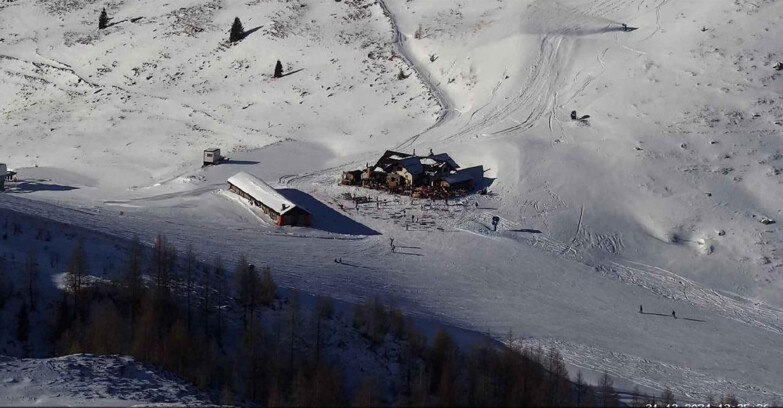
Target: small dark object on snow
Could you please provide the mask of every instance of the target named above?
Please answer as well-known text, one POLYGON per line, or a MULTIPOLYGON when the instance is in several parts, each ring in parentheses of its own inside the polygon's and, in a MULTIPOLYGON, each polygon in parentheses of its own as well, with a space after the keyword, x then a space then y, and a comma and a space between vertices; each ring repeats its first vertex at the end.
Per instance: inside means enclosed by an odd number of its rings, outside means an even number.
POLYGON ((675 311, 672 311, 672 317, 676 319, 677 318, 676 315, 675 311))
POLYGON ((783 63, 779 62, 773 66, 774 69, 779 71, 783 70, 783 63))
POLYGON ((274 78, 281 78, 283 75, 283 68, 282 64, 280 60, 278 60, 275 67, 274 74, 274 78))
POLYGON ((584 121, 590 118, 590 115, 585 115, 581 117, 578 116, 577 111, 575 111, 575 110, 571 112, 571 119, 573 120, 577 120, 584 121))
POLYGON ((775 222, 775 221, 768 218, 763 218, 759 221, 763 224, 766 225, 774 224, 775 222))
POLYGON ((621 24, 622 30, 622 31, 627 32, 629 32, 637 30, 637 28, 635 27, 629 27, 627 24, 623 23, 621 24))
POLYGON ((702 32, 706 32, 707 30, 706 26, 701 29, 702 32))
POLYGON ((639 307, 639 313, 643 313, 643 308, 641 304, 639 307))
POLYGON ((492 219, 493 230, 496 231, 497 231, 497 225, 499 224, 500 218, 497 216, 493 216, 492 219))
POLYGON ((108 27, 108 23, 109 19, 106 12, 105 7, 100 14, 99 19, 99 29, 104 29, 108 27))

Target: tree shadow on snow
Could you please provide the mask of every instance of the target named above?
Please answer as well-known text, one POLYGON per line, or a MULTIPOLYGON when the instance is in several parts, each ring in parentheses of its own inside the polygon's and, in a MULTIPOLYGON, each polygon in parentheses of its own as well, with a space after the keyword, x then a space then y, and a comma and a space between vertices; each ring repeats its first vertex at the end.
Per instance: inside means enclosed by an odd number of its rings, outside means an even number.
POLYGON ((292 75, 301 71, 305 69, 304 68, 300 68, 300 69, 292 71, 288 73, 282 74, 281 77, 285 77, 291 75, 292 75))
POLYGON ((293 202, 302 207, 312 214, 312 228, 339 234, 354 235, 379 235, 378 232, 368 227, 349 218, 324 204, 310 195, 297 189, 277 189, 279 193, 293 202))
POLYGON ((127 19, 123 19, 118 21, 109 23, 106 27, 108 28, 122 23, 128 21, 127 19))
POLYGON ((260 26, 244 31, 241 36, 241 39, 245 39, 247 37, 251 34, 257 31, 263 27, 264 26, 260 26))

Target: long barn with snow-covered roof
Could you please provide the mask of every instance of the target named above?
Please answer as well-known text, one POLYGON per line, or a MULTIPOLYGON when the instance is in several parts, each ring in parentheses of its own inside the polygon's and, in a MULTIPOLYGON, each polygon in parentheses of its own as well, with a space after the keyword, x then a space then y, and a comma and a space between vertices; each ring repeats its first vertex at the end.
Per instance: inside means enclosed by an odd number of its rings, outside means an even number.
POLYGON ((288 225, 298 225, 311 226, 311 215, 308 211, 289 200, 263 181, 245 172, 240 172, 229 178, 228 181, 230 191, 250 201, 251 204, 260 208, 279 226, 288 225))

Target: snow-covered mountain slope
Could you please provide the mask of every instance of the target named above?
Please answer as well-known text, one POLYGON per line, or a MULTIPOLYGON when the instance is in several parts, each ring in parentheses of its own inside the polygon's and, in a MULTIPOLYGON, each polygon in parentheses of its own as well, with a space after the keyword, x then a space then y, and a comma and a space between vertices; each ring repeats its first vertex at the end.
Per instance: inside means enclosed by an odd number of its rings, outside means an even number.
POLYGON ((20 168, 23 181, 13 190, 31 198, 80 208, 76 211, 2 196, 0 205, 126 236, 165 233, 176 243, 194 241, 206 253, 245 253, 284 272, 283 284, 351 301, 377 295, 397 299, 409 312, 438 317, 468 328, 504 333, 511 329, 528 340, 560 345, 573 367, 601 370, 660 391, 665 385, 692 399, 734 391, 742 401, 770 402, 781 398, 783 314, 779 224, 761 224, 760 219, 780 217, 782 79, 773 66, 782 59, 776 39, 783 37, 783 3, 771 1, 578 0, 291 2, 172 4, 156 17, 143 13, 145 1, 123 2, 108 11, 118 20, 144 16, 97 33, 94 26, 100 4, 7 2, 1 11, 4 99, 0 159, 20 168), (472 196, 460 203, 422 203, 335 185, 340 170, 362 166, 389 148, 447 151, 463 166, 483 164, 494 181, 491 196, 472 196), (310 201, 316 208, 314 229, 276 228, 220 190, 237 171, 248 171, 310 201), (200 149, 211 144, 231 150, 234 163, 200 170, 200 149), (241 15, 247 29, 265 26, 235 46, 221 46, 232 16, 241 15), (345 192, 388 199, 386 205, 354 207, 341 199, 345 192), (275 81, 268 77, 277 55, 299 72, 275 81), (356 268, 334 265, 334 256, 355 260, 356 268), (492 215, 502 217, 498 233, 487 226, 492 215), (592 117, 584 122, 569 119, 572 109, 592 117), (408 250, 391 255, 389 238, 408 250), (414 75, 402 81, 395 78, 399 67, 414 75), (52 4, 67 4, 75 9, 56 13, 52 4), (406 227, 410 214, 420 221, 406 227), (621 22, 638 29, 623 32, 621 22))
POLYGON ((192 386, 170 374, 138 362, 131 357, 107 356, 96 356, 80 354, 48 359, 22 359, 0 356, 0 403, 4 406, 131 406, 135 405, 152 406, 200 406, 212 404, 208 398, 192 386))
POLYGON ((400 67, 408 70, 386 45, 392 34, 379 4, 364 0, 337 2, 271 1, 237 2, 180 0, 168 3, 135 1, 106 4, 87 1, 4 2, 0 13, 3 122, 1 126, 3 157, 18 167, 54 166, 79 172, 82 187, 99 187, 103 190, 153 184, 161 178, 178 174, 200 161, 202 149, 217 145, 225 152, 255 149, 282 139, 312 144, 326 158, 366 151, 369 145, 390 144, 405 137, 399 127, 420 129, 432 121, 439 108, 416 79, 397 80, 400 67), (239 43, 228 44, 228 31, 235 16, 241 17, 247 36, 239 43), (105 6, 112 19, 107 30, 97 30, 98 13, 105 6), (283 62, 285 77, 276 79, 271 76, 277 59, 283 62))

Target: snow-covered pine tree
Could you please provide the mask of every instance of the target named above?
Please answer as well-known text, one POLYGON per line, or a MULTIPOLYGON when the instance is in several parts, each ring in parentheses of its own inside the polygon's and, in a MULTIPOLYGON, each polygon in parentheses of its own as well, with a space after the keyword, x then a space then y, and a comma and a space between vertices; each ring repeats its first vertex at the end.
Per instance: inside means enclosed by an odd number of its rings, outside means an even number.
POLYGON ((108 27, 108 19, 109 21, 105 7, 100 14, 99 19, 99 29, 104 29, 108 27))
POLYGON ((235 17, 235 19, 231 27, 229 41, 232 42, 236 42, 242 40, 244 35, 244 30, 241 22, 239 17, 235 17))

